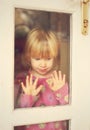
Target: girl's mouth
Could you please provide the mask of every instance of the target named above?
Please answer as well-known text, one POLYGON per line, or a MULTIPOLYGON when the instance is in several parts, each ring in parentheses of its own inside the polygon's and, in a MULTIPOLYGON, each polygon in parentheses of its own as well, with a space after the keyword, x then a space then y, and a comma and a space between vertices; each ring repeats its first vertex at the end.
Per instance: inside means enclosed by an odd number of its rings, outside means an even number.
POLYGON ((43 69, 39 69, 39 71, 44 72, 45 72, 49 69, 47 68, 43 69))

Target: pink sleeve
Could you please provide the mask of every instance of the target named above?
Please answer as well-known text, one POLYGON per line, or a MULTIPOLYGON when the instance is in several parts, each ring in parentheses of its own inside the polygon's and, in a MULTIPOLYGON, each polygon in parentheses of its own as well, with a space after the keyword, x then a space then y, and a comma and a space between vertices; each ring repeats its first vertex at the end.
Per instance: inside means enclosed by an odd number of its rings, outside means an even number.
POLYGON ((24 94, 22 93, 19 98, 18 101, 18 107, 22 108, 31 107, 32 107, 36 100, 36 97, 29 95, 24 94))
POLYGON ((69 90, 68 91, 68 86, 67 82, 64 86, 55 92, 56 98, 59 102, 62 106, 63 105, 68 104, 68 96, 69 90))

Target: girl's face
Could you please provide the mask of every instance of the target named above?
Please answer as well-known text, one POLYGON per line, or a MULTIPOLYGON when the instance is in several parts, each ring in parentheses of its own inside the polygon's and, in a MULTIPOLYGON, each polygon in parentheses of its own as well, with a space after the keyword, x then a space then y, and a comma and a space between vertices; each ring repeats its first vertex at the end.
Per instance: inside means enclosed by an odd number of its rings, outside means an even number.
POLYGON ((50 74, 53 68, 54 62, 54 58, 46 58, 48 59, 40 58, 32 58, 31 56, 31 60, 32 72, 35 74, 33 75, 40 76, 46 76, 50 74))

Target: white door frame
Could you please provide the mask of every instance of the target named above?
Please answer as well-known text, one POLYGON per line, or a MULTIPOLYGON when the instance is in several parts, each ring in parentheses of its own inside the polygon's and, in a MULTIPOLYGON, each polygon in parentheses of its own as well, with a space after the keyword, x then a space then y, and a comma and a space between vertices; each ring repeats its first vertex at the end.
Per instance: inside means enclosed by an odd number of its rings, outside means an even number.
MULTIPOLYGON (((3 130, 13 130, 13 127, 17 125, 25 125, 31 123, 47 122, 49 121, 70 120, 70 129, 73 130, 90 130, 90 113, 87 112, 90 110, 90 103, 89 98, 90 98, 89 94, 90 88, 90 80, 89 76, 90 70, 89 72, 90 60, 89 56, 90 54, 90 40, 89 36, 84 37, 81 33, 81 10, 80 1, 78 0, 74 1, 68 0, 56 0, 58 1, 50 0, 25 0, 21 1, 15 0, 1 0, 0 9, 1 18, 0 19, 0 35, 1 33, 0 42, 0 46, 1 44, 0 51, 0 100, 0 129, 3 130), (69 105, 65 106, 48 107, 44 108, 22 109, 18 109, 14 110, 14 78, 14 11, 15 7, 20 7, 28 9, 39 9, 43 10, 60 12, 71 13, 71 37, 70 35, 71 41, 70 39, 71 45, 71 102, 69 105), (48 119, 47 115, 49 115, 48 119)), ((89 30, 89 34, 90 36, 90 32, 89 30)))

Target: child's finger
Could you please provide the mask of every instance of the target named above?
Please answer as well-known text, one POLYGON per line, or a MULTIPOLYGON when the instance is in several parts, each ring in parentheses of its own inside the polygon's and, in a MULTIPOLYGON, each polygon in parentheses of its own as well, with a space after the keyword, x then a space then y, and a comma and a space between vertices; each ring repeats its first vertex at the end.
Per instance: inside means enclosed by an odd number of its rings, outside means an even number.
POLYGON ((32 73, 30 76, 30 84, 31 86, 33 82, 32 79, 32 73))
POLYGON ((40 85, 36 90, 36 95, 40 92, 43 86, 44 85, 40 85))
POLYGON ((29 85, 29 76, 26 76, 26 87, 30 86, 29 85))
POLYGON ((38 81, 38 78, 36 78, 33 85, 34 85, 34 89, 35 89, 38 81))
POLYGON ((24 82, 21 82, 21 86, 24 93, 26 89, 23 83, 24 82))
POLYGON ((54 84, 56 80, 53 75, 51 75, 52 83, 51 85, 53 85, 53 82, 54 84))
POLYGON ((64 73, 63 77, 63 81, 64 83, 66 79, 66 75, 64 73))
POLYGON ((53 74, 55 79, 58 80, 58 75, 56 71, 55 70, 53 74))
POLYGON ((62 74, 60 70, 59 73, 59 80, 62 80, 62 74))

